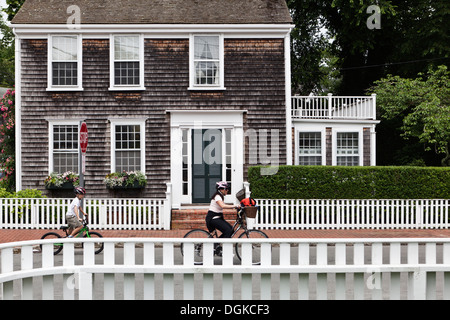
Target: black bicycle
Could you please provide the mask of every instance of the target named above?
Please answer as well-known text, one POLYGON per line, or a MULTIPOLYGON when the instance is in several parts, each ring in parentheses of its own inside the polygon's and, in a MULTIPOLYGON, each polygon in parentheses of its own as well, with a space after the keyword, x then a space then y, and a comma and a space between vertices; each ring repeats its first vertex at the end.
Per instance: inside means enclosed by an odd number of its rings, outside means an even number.
MULTIPOLYGON (((238 238, 260 239, 268 238, 268 236, 263 232, 259 230, 247 228, 247 214, 254 217, 258 208, 256 207, 243 207, 237 211, 236 220, 233 226, 233 232, 231 237, 233 237, 242 229, 243 231, 238 238)), ((210 232, 203 229, 195 229, 188 232, 183 238, 218 238, 217 230, 210 232)), ((203 243, 194 243, 194 264, 203 264, 203 243)), ((256 265, 260 264, 261 259, 260 244, 256 243, 252 243, 252 264, 256 265)), ((235 248, 236 255, 241 261, 242 253, 242 243, 236 243, 235 248)), ((221 256, 221 244, 215 244, 215 255, 221 256)), ((183 242, 181 245, 181 252, 184 256, 183 247, 183 242)))

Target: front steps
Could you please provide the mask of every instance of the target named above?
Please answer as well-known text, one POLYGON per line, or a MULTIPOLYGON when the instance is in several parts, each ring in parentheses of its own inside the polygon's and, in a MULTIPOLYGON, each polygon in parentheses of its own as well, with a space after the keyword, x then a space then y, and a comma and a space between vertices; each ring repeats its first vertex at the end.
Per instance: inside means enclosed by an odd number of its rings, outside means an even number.
MULTIPOLYGON (((208 206, 201 206, 199 207, 192 207, 176 209, 172 209, 171 226, 171 230, 189 230, 198 228, 206 230, 206 224, 205 220, 208 210, 208 206)), ((232 226, 236 218, 236 209, 224 209, 224 217, 232 226)))

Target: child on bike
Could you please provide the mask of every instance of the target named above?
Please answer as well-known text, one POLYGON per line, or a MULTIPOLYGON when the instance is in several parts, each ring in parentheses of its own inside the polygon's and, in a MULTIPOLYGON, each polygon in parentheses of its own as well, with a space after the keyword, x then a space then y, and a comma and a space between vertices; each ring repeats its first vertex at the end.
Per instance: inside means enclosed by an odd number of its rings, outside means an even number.
POLYGON ((76 187, 74 190, 75 194, 75 197, 71 203, 69 207, 68 211, 66 215, 66 219, 69 227, 69 233, 70 233, 68 237, 71 238, 75 236, 79 233, 83 226, 82 224, 83 218, 80 213, 81 212, 84 216, 88 216, 83 210, 81 206, 81 202, 86 192, 84 188, 80 187, 76 187))
POLYGON ((211 232, 217 229, 221 231, 221 238, 230 238, 232 234, 233 230, 232 226, 224 219, 223 213, 223 209, 238 209, 240 206, 228 205, 224 203, 224 197, 228 194, 229 188, 228 182, 221 181, 216 183, 216 191, 212 197, 210 203, 209 210, 206 217, 206 224, 209 231, 211 232))

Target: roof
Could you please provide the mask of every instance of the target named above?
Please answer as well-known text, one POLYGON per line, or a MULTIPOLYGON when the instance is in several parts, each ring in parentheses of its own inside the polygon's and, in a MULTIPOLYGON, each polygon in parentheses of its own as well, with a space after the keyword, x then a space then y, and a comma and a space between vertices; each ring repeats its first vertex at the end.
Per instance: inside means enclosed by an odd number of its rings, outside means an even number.
POLYGON ((69 7, 75 5, 80 8, 81 16, 80 24, 283 24, 292 22, 285 0, 26 0, 22 7, 13 19, 11 24, 66 24, 67 20, 74 14, 69 7))

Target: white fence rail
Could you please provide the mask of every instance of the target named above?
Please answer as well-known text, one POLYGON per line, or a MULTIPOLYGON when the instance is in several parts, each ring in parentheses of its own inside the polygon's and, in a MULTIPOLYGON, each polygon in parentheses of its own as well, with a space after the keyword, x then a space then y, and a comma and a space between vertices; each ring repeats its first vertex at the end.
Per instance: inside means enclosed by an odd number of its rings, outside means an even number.
POLYGON ((358 97, 354 96, 334 96, 330 95, 326 96, 292 96, 292 119, 341 119, 376 120, 376 95, 368 96, 362 96, 358 97))
POLYGON ((257 240, 229 239, 223 240, 223 257, 215 257, 213 253, 214 239, 204 239, 204 265, 193 265, 194 239, 152 239, 148 238, 120 239, 101 239, 105 245, 103 252, 95 256, 93 239, 57 239, 64 244, 63 254, 53 256, 53 244, 49 239, 5 244, 1 244, 0 298, 7 299, 211 299, 219 300, 266 299, 450 299, 450 239, 261 239, 257 240), (240 262, 233 254, 234 243, 242 242, 244 252, 250 252, 255 241, 261 244, 261 265, 252 265, 248 258, 240 262), (184 257, 180 253, 180 242, 184 244, 184 257), (76 245, 81 242, 84 247, 77 249, 76 245), (43 250, 36 250, 41 245, 43 250), (82 250, 82 254, 76 252, 82 250))
POLYGON ((444 199, 367 199, 360 200, 314 199, 287 199, 283 200, 277 199, 257 199, 260 209, 254 223, 254 228, 275 229, 359 229, 363 228, 376 229, 446 228, 450 228, 450 199, 444 199))
MULTIPOLYGON (((97 229, 136 229, 140 230, 153 229, 166 229, 170 228, 170 207, 166 199, 93 199, 85 198, 83 207, 88 216, 90 227, 97 229)), ((73 199, 67 199, 45 198, 41 199, 9 198, 0 198, 0 227, 17 229, 22 228, 54 229, 66 224, 65 218, 68 206, 73 199)))
MULTIPOLYGON (((418 228, 450 228, 450 199, 444 199, 364 199, 360 200, 322 199, 257 199, 260 209, 253 225, 255 228, 272 229, 350 229, 369 228, 373 229, 418 228)), ((84 207, 89 219, 90 227, 97 229, 133 229, 137 230, 160 229, 170 229, 171 207, 168 199, 85 199, 84 207)), ((23 229, 53 229, 65 224, 65 215, 71 199, 32 199, 0 198, 0 228, 23 229)))

